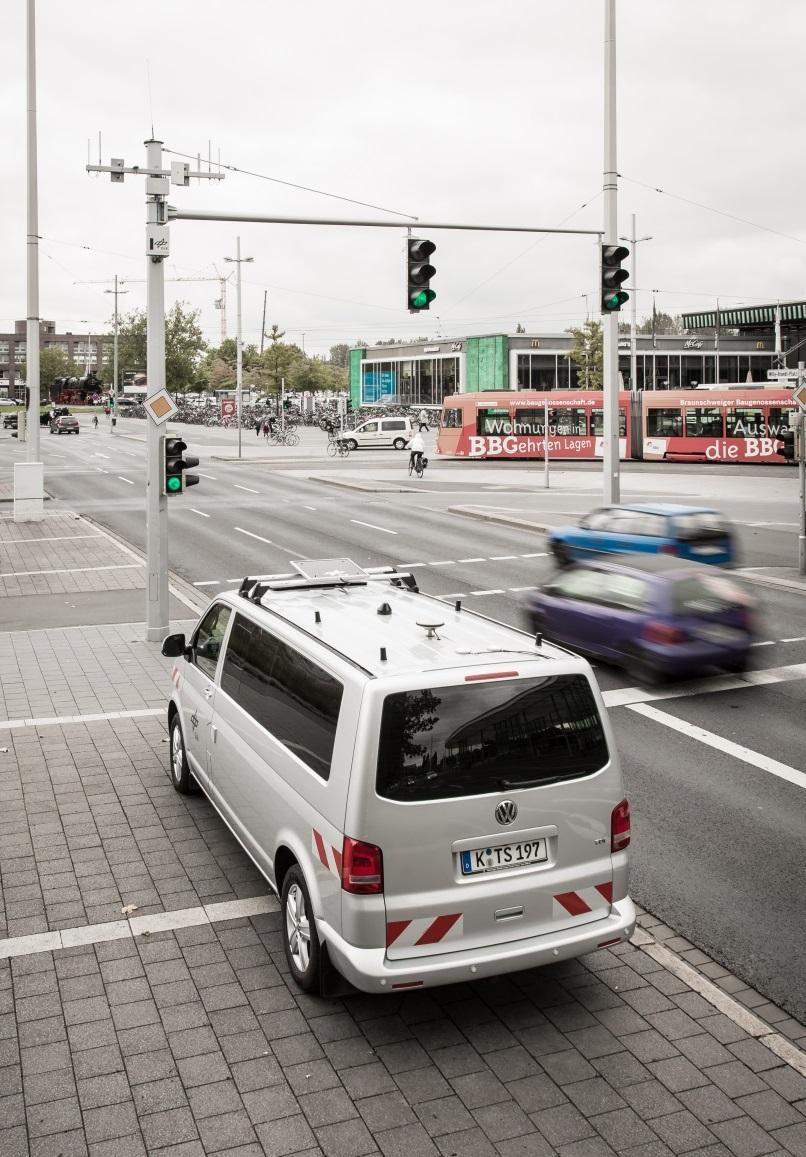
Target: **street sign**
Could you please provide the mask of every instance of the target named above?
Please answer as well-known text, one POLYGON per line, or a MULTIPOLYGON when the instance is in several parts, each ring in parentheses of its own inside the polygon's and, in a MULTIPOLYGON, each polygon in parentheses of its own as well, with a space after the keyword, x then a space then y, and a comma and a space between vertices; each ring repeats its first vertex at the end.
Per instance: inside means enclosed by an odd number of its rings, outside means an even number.
POLYGON ((800 407, 802 411, 806 412, 806 380, 803 380, 793 392, 793 397, 800 407))
POLYGON ((144 404, 147 412, 152 421, 157 425, 161 425, 174 416, 180 411, 167 391, 163 388, 147 399, 144 404))
POLYGON ((782 380, 798 380, 799 372, 797 368, 788 367, 781 369, 767 369, 767 380, 773 381, 782 380))

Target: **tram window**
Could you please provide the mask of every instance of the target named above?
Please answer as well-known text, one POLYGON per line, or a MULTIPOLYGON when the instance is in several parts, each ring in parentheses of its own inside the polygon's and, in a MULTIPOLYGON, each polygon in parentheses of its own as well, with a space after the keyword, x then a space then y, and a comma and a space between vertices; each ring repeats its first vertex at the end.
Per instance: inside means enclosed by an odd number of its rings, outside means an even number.
POLYGON ((681 410, 677 408, 656 408, 652 407, 647 410, 647 432, 648 436, 681 437, 683 433, 683 419, 681 410))
POLYGON ((769 408, 765 432, 766 436, 776 437, 780 437, 782 432, 789 429, 790 425, 790 415, 791 411, 782 409, 777 407, 769 408))
POLYGON ((512 433, 512 422, 509 410, 501 408, 486 408, 477 410, 477 435, 499 435, 512 433))
POLYGON ((585 436, 587 432, 587 415, 585 410, 581 408, 564 408, 549 410, 549 430, 550 434, 570 436, 585 436))
POLYGON ((545 409, 519 409, 515 411, 515 434, 537 434, 542 435, 544 431, 545 415, 545 409))
MULTIPOLYGON (((603 428, 603 410, 599 409, 591 411, 591 435, 596 436, 602 436, 604 431, 603 428)), ((627 425, 626 411, 623 409, 619 409, 619 437, 626 437, 627 425)))
POLYGON ((462 410, 458 407, 455 406, 451 407, 447 407, 443 410, 442 421, 443 428, 461 428, 463 423, 462 420, 462 410))
POLYGON ((736 438, 753 438, 761 436, 764 428, 764 418, 763 411, 759 409, 739 408, 728 410, 726 417, 726 436, 736 438))
POLYGON ((685 415, 686 437, 722 437, 723 431, 722 411, 718 408, 696 408, 687 409, 685 415))

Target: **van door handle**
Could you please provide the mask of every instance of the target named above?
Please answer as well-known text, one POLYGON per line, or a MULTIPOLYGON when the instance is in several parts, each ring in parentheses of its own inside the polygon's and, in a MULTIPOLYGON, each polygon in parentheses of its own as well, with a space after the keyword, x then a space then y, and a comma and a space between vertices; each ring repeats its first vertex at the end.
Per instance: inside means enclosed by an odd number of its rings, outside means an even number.
POLYGON ((214 687, 210 686, 206 687, 203 693, 205 698, 208 700, 211 698, 214 692, 214 687))

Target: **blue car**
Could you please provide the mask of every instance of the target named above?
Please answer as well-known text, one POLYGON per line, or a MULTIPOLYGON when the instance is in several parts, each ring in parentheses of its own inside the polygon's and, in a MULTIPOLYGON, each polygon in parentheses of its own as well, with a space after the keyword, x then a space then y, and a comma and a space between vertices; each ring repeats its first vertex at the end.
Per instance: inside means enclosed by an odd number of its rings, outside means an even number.
POLYGON ((729 522, 718 512, 709 508, 660 503, 615 505, 602 507, 584 516, 576 526, 565 526, 552 530, 548 536, 549 550, 561 566, 575 559, 586 559, 613 553, 665 554, 684 559, 716 565, 725 565, 735 561, 734 539, 729 522))
POLYGON ((702 565, 662 555, 634 556, 573 563, 561 569, 528 598, 529 628, 569 647, 625 668, 633 679, 651 685, 665 679, 700 675, 713 666, 735 673, 747 669, 753 638, 756 600, 732 578, 702 565))

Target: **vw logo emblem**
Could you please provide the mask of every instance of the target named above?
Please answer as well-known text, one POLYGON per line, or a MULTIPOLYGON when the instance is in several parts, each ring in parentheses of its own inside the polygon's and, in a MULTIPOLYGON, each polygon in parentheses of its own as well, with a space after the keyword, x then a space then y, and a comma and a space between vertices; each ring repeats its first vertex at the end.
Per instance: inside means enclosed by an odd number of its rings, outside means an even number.
POLYGON ((509 825, 514 821, 518 813, 518 809, 516 803, 511 800, 505 800, 498 804, 495 810, 495 817, 498 823, 502 825, 509 825))

